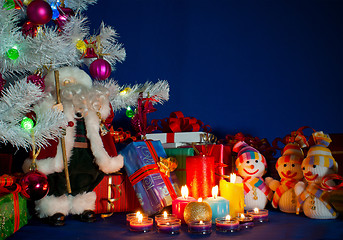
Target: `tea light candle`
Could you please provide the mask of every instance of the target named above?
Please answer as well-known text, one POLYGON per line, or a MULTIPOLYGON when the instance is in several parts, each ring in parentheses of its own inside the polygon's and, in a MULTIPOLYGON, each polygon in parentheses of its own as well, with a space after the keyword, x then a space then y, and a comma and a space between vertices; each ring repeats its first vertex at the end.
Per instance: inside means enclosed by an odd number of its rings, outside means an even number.
POLYGON ((137 213, 130 213, 126 214, 126 224, 129 225, 131 220, 135 218, 137 219, 139 215, 142 215, 143 217, 143 219, 148 218, 148 216, 142 214, 138 211, 137 213))
POLYGON ((189 222, 188 227, 188 232, 195 234, 210 234, 212 231, 212 222, 211 220, 209 221, 195 221, 189 222))
POLYGON ((240 213, 238 217, 237 215, 237 220, 238 220, 240 224, 240 228, 242 229, 243 228, 250 228, 254 227, 253 218, 249 215, 245 215, 242 213, 240 213))
POLYGON ((221 179, 219 185, 220 191, 220 195, 226 199, 229 200, 229 205, 230 215, 233 217, 238 217, 237 213, 242 212, 244 212, 244 205, 245 207, 244 198, 244 194, 243 183, 235 183, 236 179, 236 175, 234 174, 230 174, 230 182, 226 182, 228 181, 221 179))
POLYGON ((216 230, 220 232, 235 232, 240 230, 240 226, 239 221, 235 218, 236 219, 231 219, 230 215, 225 216, 227 217, 216 218, 216 230))
POLYGON ((252 216, 254 221, 257 222, 265 222, 269 221, 268 212, 268 210, 264 209, 260 210, 257 208, 253 209, 255 210, 251 210, 247 211, 247 215, 248 214, 252 216))
POLYGON ((161 233, 173 234, 177 234, 180 233, 181 224, 181 220, 179 219, 168 219, 170 220, 161 221, 157 222, 157 231, 161 233))
POLYGON ((194 198, 187 195, 189 194, 187 186, 182 186, 181 189, 181 194, 182 196, 172 201, 172 213, 175 214, 178 219, 181 219, 181 223, 185 223, 184 216, 184 210, 186 206, 189 202, 193 202, 198 201, 194 198))
POLYGON ((165 210, 164 213, 159 215, 156 215, 155 218, 156 223, 158 223, 160 221, 166 221, 170 220, 175 219, 177 218, 175 214, 168 214, 165 210))
POLYGON ((229 202, 227 199, 218 196, 218 186, 216 186, 212 188, 212 197, 205 199, 204 201, 208 203, 210 206, 212 210, 212 222, 215 222, 216 217, 217 218, 224 217, 229 214, 229 202))
POLYGON ((143 215, 140 215, 136 218, 131 219, 130 224, 130 231, 137 232, 148 232, 152 230, 153 228, 153 219, 151 218, 143 218, 143 215))

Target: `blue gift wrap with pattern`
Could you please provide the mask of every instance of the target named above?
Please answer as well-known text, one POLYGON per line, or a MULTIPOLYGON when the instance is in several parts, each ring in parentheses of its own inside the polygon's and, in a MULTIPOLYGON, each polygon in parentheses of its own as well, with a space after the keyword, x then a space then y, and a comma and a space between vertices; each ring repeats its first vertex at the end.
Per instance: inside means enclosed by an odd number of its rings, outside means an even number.
POLYGON ((168 158, 160 141, 140 141, 131 143, 119 153, 124 156, 124 166, 130 181, 136 193, 136 195, 141 205, 144 212, 149 216, 157 213, 167 206, 171 205, 173 200, 182 195, 181 194, 175 173, 171 172, 169 178, 165 173, 161 172, 157 163, 160 157, 168 158))

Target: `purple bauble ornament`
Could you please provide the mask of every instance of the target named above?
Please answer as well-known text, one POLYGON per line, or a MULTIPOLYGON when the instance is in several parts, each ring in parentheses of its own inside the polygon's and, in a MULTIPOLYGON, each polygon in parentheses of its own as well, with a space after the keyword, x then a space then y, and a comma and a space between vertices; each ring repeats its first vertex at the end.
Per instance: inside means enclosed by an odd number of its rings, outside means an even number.
POLYGON ((37 35, 38 27, 39 26, 35 24, 30 21, 26 21, 23 25, 22 28, 22 32, 25 37, 29 36, 33 38, 37 35))
POLYGON ((72 9, 68 8, 58 7, 59 15, 54 21, 57 26, 62 30, 65 24, 70 18, 70 17, 75 15, 74 11, 72 9))
POLYGON ((27 10, 27 15, 31 22, 35 24, 42 25, 47 23, 51 20, 52 16, 52 10, 49 4, 46 2, 42 0, 34 0, 28 5, 27 10))
POLYGON ((29 200, 38 200, 46 196, 49 190, 49 188, 47 176, 40 172, 36 170, 26 173, 22 178, 20 184, 22 188, 21 192, 22 196, 29 200))
POLYGON ((90 68, 89 68, 91 76, 97 80, 103 80, 107 79, 110 75, 112 70, 111 71, 111 66, 106 60, 102 59, 97 59, 91 63, 90 68))

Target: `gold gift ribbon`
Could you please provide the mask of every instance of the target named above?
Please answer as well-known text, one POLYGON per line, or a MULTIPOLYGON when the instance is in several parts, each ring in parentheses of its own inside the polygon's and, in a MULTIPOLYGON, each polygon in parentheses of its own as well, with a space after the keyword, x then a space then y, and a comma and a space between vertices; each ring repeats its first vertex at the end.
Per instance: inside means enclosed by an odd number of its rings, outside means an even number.
MULTIPOLYGON (((114 209, 114 202, 118 201, 121 197, 122 192, 120 188, 120 187, 124 181, 124 178, 120 184, 116 185, 112 183, 112 176, 109 176, 108 184, 108 188, 107 203, 107 213, 101 214, 101 218, 104 218, 109 217, 113 215, 113 212, 111 212, 111 209, 114 209), (115 188, 119 193, 119 197, 117 198, 112 198, 112 190, 115 191, 115 188)), ((121 173, 118 173, 118 175, 121 175, 121 173)))

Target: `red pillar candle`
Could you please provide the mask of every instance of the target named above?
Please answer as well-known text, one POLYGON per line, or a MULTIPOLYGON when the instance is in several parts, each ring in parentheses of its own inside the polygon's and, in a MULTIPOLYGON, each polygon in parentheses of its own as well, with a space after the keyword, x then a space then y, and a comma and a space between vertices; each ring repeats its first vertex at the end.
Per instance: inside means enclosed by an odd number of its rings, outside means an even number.
POLYGON ((212 188, 215 184, 214 163, 214 156, 204 156, 198 155, 200 156, 188 156, 186 159, 186 174, 187 186, 189 190, 190 196, 191 196, 197 199, 202 198, 210 197, 211 195, 212 188))
POLYGON ((175 214, 178 219, 181 219, 181 223, 185 223, 184 216, 184 210, 186 206, 189 202, 193 202, 197 201, 195 198, 191 197, 188 196, 188 190, 187 186, 182 186, 181 188, 181 192, 182 196, 172 201, 172 213, 175 214))

